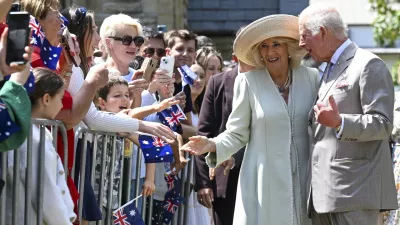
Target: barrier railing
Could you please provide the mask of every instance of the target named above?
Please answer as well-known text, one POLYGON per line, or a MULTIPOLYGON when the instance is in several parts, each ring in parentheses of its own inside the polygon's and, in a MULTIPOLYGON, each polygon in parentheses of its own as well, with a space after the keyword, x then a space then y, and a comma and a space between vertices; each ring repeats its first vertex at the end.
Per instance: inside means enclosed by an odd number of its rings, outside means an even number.
MULTIPOLYGON (((116 138, 119 136, 115 133, 96 131, 84 128, 79 128, 75 134, 75 149, 76 149, 79 137, 83 140, 81 148, 80 175, 78 186, 80 191, 79 212, 79 219, 82 215, 82 210, 84 190, 85 181, 84 176, 80 176, 87 171, 83 168, 86 168, 86 160, 84 160, 87 154, 87 149, 86 144, 88 139, 92 139, 94 144, 97 144, 99 136, 102 136, 102 149, 98 148, 99 147, 93 149, 93 159, 95 158, 99 151, 101 151, 101 174, 100 179, 101 183, 98 187, 98 202, 99 206, 102 210, 104 220, 95 222, 98 225, 106 225, 113 224, 112 211, 114 210, 111 205, 112 199, 112 192, 114 176, 115 171, 113 166, 109 167, 108 181, 108 193, 103 192, 104 182, 107 174, 105 162, 108 153, 107 148, 111 142, 112 153, 107 157, 111 157, 110 163, 114 163, 116 158, 116 138), (103 202, 104 194, 106 194, 107 204, 104 208, 103 206, 103 202), (87 138, 89 134, 91 138, 87 138)), ((124 171, 124 167, 129 167, 124 172, 128 174, 121 174, 119 189, 118 193, 119 199, 119 207, 132 199, 130 195, 132 187, 135 191, 134 195, 138 197, 141 193, 140 179, 141 171, 142 152, 138 147, 137 149, 136 159, 133 156, 128 157, 124 156, 125 159, 121 161, 121 172, 124 171), (134 165, 136 170, 135 177, 135 182, 131 188, 131 174, 132 165, 134 165)), ((187 203, 190 192, 190 181, 192 176, 193 170, 192 164, 194 160, 190 160, 187 166, 180 171, 179 175, 181 178, 181 196, 185 199, 184 204, 181 204, 171 223, 173 225, 186 225, 188 212, 187 203)), ((147 225, 152 225, 153 203, 153 196, 148 197, 143 197, 141 214, 143 219, 147 225)), ((91 172, 92 183, 93 185, 94 170, 96 161, 92 159, 91 172)), ((136 207, 139 207, 139 201, 135 201, 136 207)), ((164 173, 164 171, 156 171, 156 173, 164 173)), ((186 157, 193 158, 187 154, 186 157)), ((73 171, 76 169, 74 164, 73 171)), ((132 155, 134 151, 132 149, 132 155)))
POLYGON ((38 170, 37 189, 36 224, 42 225, 43 219, 43 195, 44 183, 45 147, 45 132, 46 126, 50 127, 52 132, 54 148, 57 149, 57 131, 60 130, 64 141, 64 168, 66 173, 68 172, 67 168, 68 162, 68 151, 66 129, 62 122, 53 120, 37 119, 32 119, 32 124, 37 125, 40 131, 40 139, 38 144, 39 148, 35 151, 33 147, 32 127, 26 141, 23 145, 26 145, 26 152, 20 152, 20 149, 0 153, 1 159, 1 177, 6 182, 0 197, 0 225, 10 224, 15 225, 20 224, 19 217, 20 215, 24 215, 24 224, 32 224, 32 211, 31 213, 32 200, 31 191, 25 191, 24 196, 24 211, 21 213, 19 203, 20 195, 20 171, 26 170, 24 179, 25 186, 25 190, 29 190, 33 187, 32 182, 32 171, 33 169, 32 154, 38 154, 38 170), (8 188, 12 188, 12 205, 7 205, 8 188), (26 160, 25 165, 23 165, 20 158, 21 153, 26 153, 26 160), (7 209, 12 209, 11 214, 12 214, 10 222, 7 209), (9 162, 12 158, 12 170, 9 164, 9 162), (9 185, 11 181, 13 185, 9 185))
MULTIPOLYGON (((80 194, 77 213, 82 224, 82 215, 85 186, 85 176, 90 172, 91 177, 90 182, 93 187, 96 182, 95 177, 96 166, 100 167, 100 175, 98 187, 97 201, 103 215, 103 220, 97 221, 96 225, 108 225, 113 224, 113 218, 112 213, 115 208, 113 205, 113 189, 115 169, 114 162, 122 157, 120 170, 121 174, 119 179, 118 196, 118 205, 120 206, 131 200, 131 189, 135 188, 135 196, 139 196, 141 192, 140 180, 142 153, 138 147, 137 152, 137 157, 125 157, 122 149, 122 156, 118 155, 116 149, 118 135, 114 133, 95 131, 85 128, 78 128, 75 133, 75 152, 80 154, 80 161, 78 162, 74 159, 69 159, 74 161, 71 173, 72 177, 78 174, 77 180, 76 184, 80 194), (132 164, 136 169, 136 182, 131 188, 131 175, 132 164), (88 152, 88 141, 94 145, 92 152, 88 152), (86 165, 86 159, 88 156, 92 157, 91 165, 86 165), (82 139, 80 152, 77 152, 78 143, 78 139, 82 139), (101 161, 99 166, 96 157, 101 152, 101 161), (108 178, 107 193, 104 192, 105 182, 108 178), (110 159, 108 169, 106 166, 108 156, 110 159), (103 204, 103 198, 107 199, 107 205, 103 204), (97 143, 102 143, 102 148, 96 145, 97 143), (80 170, 76 171, 78 165, 80 165, 80 170), (111 155, 109 155, 109 148, 111 148, 111 155), (90 167, 91 171, 85 169, 90 167), (100 137, 102 141, 98 141, 100 137)), ((34 185, 37 185, 37 192, 35 198, 37 197, 36 223, 32 222, 31 204, 32 198, 30 191, 25 191, 24 196, 24 212, 21 212, 19 203, 20 175, 20 166, 15 166, 21 164, 21 152, 16 150, 7 152, 0 153, 1 161, 1 177, 6 183, 0 196, 0 225, 10 224, 15 225, 20 224, 17 219, 21 214, 24 215, 24 224, 36 224, 41 225, 43 221, 43 202, 45 153, 46 143, 45 139, 46 127, 50 127, 53 138, 53 143, 55 150, 57 147, 57 130, 61 131, 64 145, 64 160, 63 164, 66 177, 68 176, 68 157, 67 135, 65 127, 62 122, 53 120, 32 119, 32 123, 39 127, 40 134, 37 152, 33 152, 33 140, 32 133, 27 137, 25 180, 25 190, 29 190, 33 187, 32 172, 34 163, 32 161, 32 154, 38 154, 38 178, 34 185), (10 190, 12 187, 12 206, 7 205, 7 195, 10 190), (12 208, 11 224, 7 219, 8 208, 12 208), (13 168, 8 166, 10 158, 13 160, 13 168), (8 176, 12 168, 12 179, 8 176), (13 182, 12 185, 8 182, 13 182)), ((181 196, 185 199, 183 204, 180 205, 171 223, 173 225, 187 225, 188 204, 187 204, 190 191, 190 183, 193 170, 192 164, 194 160, 190 160, 187 166, 179 172, 181 179, 181 196)), ((153 203, 153 196, 148 197, 143 197, 142 214, 143 218, 147 225, 152 225, 153 203)), ((156 171, 156 173, 164 173, 164 171, 156 171)), ((136 201, 137 208, 140 201, 136 201)))

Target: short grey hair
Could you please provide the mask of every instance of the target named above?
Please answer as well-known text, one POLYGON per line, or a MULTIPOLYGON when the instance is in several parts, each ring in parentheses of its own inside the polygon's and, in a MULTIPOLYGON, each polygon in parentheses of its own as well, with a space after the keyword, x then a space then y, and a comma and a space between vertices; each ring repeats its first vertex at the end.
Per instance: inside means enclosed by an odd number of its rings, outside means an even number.
POLYGON ((303 10, 299 17, 301 21, 305 19, 305 27, 312 32, 312 36, 320 32, 320 27, 324 27, 328 30, 332 31, 337 38, 347 37, 347 26, 343 21, 341 16, 335 7, 322 4, 313 4, 303 10))

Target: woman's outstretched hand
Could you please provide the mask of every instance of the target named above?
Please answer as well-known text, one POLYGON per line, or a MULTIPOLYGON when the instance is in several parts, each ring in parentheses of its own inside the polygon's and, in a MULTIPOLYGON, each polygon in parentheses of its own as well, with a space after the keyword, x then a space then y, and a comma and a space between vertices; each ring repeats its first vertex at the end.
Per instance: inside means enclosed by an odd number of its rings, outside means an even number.
POLYGON ((215 152, 216 150, 216 146, 214 142, 210 140, 206 137, 200 136, 194 136, 189 138, 190 141, 186 144, 182 146, 180 150, 189 152, 190 153, 194 155, 202 155, 208 152, 215 152))

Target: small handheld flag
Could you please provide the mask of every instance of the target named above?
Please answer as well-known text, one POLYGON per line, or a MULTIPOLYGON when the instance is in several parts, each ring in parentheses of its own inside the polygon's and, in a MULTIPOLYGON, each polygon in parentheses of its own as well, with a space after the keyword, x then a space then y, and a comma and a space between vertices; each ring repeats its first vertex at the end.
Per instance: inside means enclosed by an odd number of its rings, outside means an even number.
POLYGON ((168 162, 172 162, 174 158, 173 157, 172 147, 161 139, 161 138, 150 135, 143 134, 139 134, 139 142, 145 159, 145 163, 153 163, 168 162))

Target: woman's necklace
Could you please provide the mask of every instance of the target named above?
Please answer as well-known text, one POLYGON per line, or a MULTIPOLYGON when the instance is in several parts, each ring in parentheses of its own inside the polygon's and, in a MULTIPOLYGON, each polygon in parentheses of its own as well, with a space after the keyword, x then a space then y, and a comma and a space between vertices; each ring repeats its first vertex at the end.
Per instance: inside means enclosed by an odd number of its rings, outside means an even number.
POLYGON ((276 84, 275 85, 277 88, 280 94, 283 96, 284 94, 288 89, 292 81, 292 70, 289 70, 289 73, 284 84, 281 86, 280 86, 276 84))

